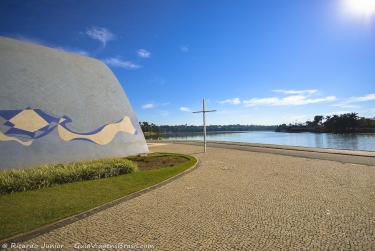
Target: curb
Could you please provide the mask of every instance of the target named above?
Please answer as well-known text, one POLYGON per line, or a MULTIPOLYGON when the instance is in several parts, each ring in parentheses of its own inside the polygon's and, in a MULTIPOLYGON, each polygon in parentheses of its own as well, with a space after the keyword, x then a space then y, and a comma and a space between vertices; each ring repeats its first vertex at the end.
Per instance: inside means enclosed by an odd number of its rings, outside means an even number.
MULTIPOLYGON (((364 157, 375 158, 375 151, 350 150, 346 149, 321 148, 311 147, 298 146, 280 145, 270 144, 252 143, 229 141, 207 141, 207 144, 212 144, 234 146, 247 147, 260 148, 289 151, 308 152, 316 153, 329 154, 343 155, 357 157, 364 157)), ((187 141, 179 140, 150 140, 146 143, 177 143, 182 144, 201 145, 203 141, 195 140, 185 140, 187 141)))
MULTIPOLYGON (((287 156, 315 159, 334 161, 342 163, 358 164, 360 165, 375 166, 375 152, 367 152, 330 149, 321 149, 302 147, 296 147, 276 145, 259 144, 238 142, 214 141, 208 141, 207 144, 208 147, 216 148, 233 149, 242 151, 266 153, 269 154, 275 154, 287 156)), ((175 144, 192 145, 201 146, 203 142, 199 141, 191 141, 169 140, 161 140, 159 141, 147 141, 149 142, 168 143, 175 144)))
POLYGON ((171 177, 161 182, 154 185, 109 202, 99 206, 80 213, 66 218, 50 224, 45 225, 25 233, 23 233, 0 240, 0 250, 2 250, 1 245, 6 244, 20 242, 24 242, 44 234, 54 230, 65 226, 88 217, 106 209, 110 208, 119 204, 140 196, 146 193, 154 190, 168 184, 177 179, 197 169, 200 165, 200 161, 197 157, 188 155, 196 159, 197 162, 191 167, 186 170, 171 177))

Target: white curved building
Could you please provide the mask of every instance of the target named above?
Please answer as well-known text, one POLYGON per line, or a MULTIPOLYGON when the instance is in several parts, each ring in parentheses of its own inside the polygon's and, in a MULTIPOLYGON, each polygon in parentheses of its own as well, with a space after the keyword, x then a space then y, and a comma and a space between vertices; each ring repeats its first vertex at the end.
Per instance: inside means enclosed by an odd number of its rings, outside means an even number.
POLYGON ((149 152, 137 119, 122 87, 110 69, 103 63, 95 59, 3 37, 0 37, 0 74, 1 78, 0 91, 0 168, 25 167, 45 163, 54 163, 119 156, 149 152))

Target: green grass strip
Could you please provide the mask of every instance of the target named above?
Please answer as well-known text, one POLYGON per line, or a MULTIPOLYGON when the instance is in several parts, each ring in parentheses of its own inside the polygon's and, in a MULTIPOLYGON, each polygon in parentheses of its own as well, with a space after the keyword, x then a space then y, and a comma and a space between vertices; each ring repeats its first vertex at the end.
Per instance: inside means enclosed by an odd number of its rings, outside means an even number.
POLYGON ((184 155, 189 161, 172 167, 166 167, 144 171, 140 171, 123 175, 108 178, 63 184, 32 191, 19 192, 8 194, 0 195, 0 240, 20 233, 26 232, 47 224, 52 223, 65 218, 99 206, 161 182, 189 168, 195 164, 197 160, 191 156, 184 155))

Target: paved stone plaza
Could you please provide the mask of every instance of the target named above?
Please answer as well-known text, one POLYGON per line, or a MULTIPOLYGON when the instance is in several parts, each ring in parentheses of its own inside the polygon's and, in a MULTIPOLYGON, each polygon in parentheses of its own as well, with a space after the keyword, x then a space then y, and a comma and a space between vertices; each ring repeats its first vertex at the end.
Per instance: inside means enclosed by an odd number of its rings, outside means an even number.
POLYGON ((56 242, 65 244, 68 249, 75 243, 105 243, 150 244, 154 246, 154 250, 283 250, 288 249, 301 250, 305 249, 314 250, 375 250, 375 166, 370 166, 313 159, 219 148, 209 148, 206 154, 202 154, 202 148, 195 145, 167 144, 150 146, 150 151, 174 152, 192 154, 200 158, 200 165, 196 170, 164 186, 79 221, 33 239, 30 243, 56 242))

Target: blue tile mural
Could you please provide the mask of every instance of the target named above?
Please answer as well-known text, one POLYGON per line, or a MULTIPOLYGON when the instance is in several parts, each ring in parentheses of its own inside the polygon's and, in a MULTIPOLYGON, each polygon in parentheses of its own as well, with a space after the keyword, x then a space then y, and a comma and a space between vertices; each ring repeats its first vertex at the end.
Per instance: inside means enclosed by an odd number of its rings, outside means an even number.
POLYGON ((61 139, 65 141, 84 140, 101 145, 105 145, 111 142, 118 132, 122 132, 130 134, 136 134, 136 130, 133 125, 129 117, 125 116, 120 120, 116 122, 106 124, 90 132, 75 132, 69 129, 67 124, 73 122, 68 116, 54 117, 39 109, 26 108, 22 110, 0 110, 0 115, 5 121, 2 126, 7 129, 4 132, 0 131, 0 141, 15 141, 23 145, 27 146, 31 145, 33 141, 47 135, 57 128, 58 134, 61 139))

